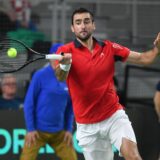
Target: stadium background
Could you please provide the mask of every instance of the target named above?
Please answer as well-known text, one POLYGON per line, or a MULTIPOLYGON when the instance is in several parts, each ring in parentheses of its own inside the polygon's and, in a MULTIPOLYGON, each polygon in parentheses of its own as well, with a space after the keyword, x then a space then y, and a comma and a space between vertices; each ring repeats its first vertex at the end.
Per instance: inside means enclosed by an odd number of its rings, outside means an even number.
MULTIPOLYGON (((144 51, 152 47, 153 41, 156 35, 160 30, 160 16, 159 12, 160 8, 160 0, 33 0, 35 1, 30 1, 32 5, 32 19, 38 28, 36 32, 26 30, 10 31, 6 32, 7 36, 19 39, 23 41, 36 50, 47 54, 52 43, 57 42, 61 42, 66 43, 74 39, 73 35, 70 30, 71 19, 70 18, 73 10, 78 7, 84 7, 90 9, 95 15, 96 29, 95 36, 100 39, 109 39, 126 46, 133 50, 144 51)), ((160 71, 160 58, 157 58, 154 64, 146 68, 143 67, 126 64, 117 63, 115 76, 117 87, 122 103, 125 104, 126 110, 133 124, 135 130, 141 153, 144 157, 150 152, 149 146, 160 145, 160 131, 158 121, 153 106, 153 98, 156 84, 160 79, 159 73, 160 71)), ((1 111, 0 116, 0 156, 3 160, 18 159, 20 147, 17 152, 14 152, 14 147, 17 139, 15 137, 15 131, 21 141, 23 138, 24 130, 19 130, 25 128, 23 117, 23 110, 17 113, 10 111, 1 111), (10 139, 10 146, 7 151, 7 146, 9 139, 10 139), (10 137, 6 139, 6 134, 10 137)), ((18 79, 18 96, 24 97, 33 72, 47 63, 47 60, 41 60, 31 64, 22 70, 15 73, 18 79)), ((52 159, 52 154, 45 151, 40 155, 40 159, 44 159, 47 160, 52 159)), ((83 160, 82 154, 77 150, 79 156, 79 160, 83 160)), ((0 24, 5 23, 0 20, 0 24)))

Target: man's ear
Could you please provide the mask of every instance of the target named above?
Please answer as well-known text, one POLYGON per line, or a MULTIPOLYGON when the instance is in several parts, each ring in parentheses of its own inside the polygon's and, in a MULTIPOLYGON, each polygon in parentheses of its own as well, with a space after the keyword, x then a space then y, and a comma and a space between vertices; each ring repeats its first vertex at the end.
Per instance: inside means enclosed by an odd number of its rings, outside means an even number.
POLYGON ((74 34, 74 29, 72 24, 71 26, 71 30, 74 34))
POLYGON ((96 27, 95 22, 93 22, 93 28, 95 31, 96 27))

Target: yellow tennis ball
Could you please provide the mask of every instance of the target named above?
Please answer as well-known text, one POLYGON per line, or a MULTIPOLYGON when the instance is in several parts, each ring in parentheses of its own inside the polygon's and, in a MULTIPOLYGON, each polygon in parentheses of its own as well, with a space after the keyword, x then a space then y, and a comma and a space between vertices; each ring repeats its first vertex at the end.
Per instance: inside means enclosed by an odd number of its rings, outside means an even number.
POLYGON ((8 57, 13 58, 15 58, 17 55, 17 50, 15 48, 11 48, 9 49, 8 49, 7 53, 8 57))

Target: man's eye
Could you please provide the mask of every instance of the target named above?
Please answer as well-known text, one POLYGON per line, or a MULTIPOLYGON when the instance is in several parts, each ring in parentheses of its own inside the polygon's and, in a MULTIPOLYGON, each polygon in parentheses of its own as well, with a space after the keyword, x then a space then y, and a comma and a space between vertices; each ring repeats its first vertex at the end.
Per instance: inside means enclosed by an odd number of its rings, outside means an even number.
POLYGON ((80 22, 76 22, 77 26, 78 25, 82 24, 80 22))
POLYGON ((84 21, 85 24, 88 24, 92 21, 89 20, 84 21))

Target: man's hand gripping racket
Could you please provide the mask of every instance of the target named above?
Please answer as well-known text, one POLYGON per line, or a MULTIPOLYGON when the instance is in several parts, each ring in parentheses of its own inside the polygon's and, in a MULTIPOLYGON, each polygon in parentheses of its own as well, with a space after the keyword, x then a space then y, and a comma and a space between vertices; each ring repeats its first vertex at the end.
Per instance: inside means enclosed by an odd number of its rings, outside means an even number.
POLYGON ((63 53, 61 58, 59 59, 60 67, 62 70, 68 72, 70 69, 72 61, 72 54, 68 53, 63 54, 65 53, 63 53))

